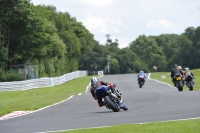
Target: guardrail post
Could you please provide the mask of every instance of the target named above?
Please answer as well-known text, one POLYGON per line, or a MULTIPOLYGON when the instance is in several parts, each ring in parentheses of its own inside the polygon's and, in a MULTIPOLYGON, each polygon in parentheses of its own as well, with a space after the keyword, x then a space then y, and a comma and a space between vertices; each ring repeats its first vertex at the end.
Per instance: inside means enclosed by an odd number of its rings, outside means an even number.
POLYGON ((54 83, 53 78, 50 78, 51 87, 52 86, 54 86, 54 83))

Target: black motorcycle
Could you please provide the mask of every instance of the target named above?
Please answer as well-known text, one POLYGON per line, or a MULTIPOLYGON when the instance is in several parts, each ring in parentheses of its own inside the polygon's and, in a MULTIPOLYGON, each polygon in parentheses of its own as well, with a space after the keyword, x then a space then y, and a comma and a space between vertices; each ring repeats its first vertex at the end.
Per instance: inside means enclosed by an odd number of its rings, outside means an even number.
POLYGON ((183 84, 182 75, 180 74, 176 74, 174 78, 174 83, 176 87, 177 87, 179 91, 183 91, 183 84))
POLYGON ((186 82, 186 86, 190 89, 188 90, 193 91, 193 87, 194 83, 193 78, 190 74, 185 80, 186 82))

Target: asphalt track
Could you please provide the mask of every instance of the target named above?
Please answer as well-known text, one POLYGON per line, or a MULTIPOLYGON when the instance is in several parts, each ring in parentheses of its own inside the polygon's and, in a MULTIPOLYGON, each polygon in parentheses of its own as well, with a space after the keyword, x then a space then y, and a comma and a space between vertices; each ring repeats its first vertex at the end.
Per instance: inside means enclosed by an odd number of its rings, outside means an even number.
POLYGON ((140 89, 137 83, 136 74, 127 74, 125 75, 111 75, 103 76, 100 80, 108 81, 117 84, 118 88, 122 94, 122 98, 129 107, 129 111, 120 110, 120 112, 115 112, 108 110, 104 107, 98 107, 97 103, 91 96, 90 92, 87 91, 86 93, 81 95, 77 95, 70 99, 64 102, 30 114, 10 119, 0 121, 0 133, 30 133, 43 132, 63 130, 67 130, 80 128, 84 128, 106 126, 110 126, 118 124, 135 123, 141 123, 182 119, 195 118, 200 117, 200 91, 192 91, 184 90, 183 92, 179 92, 176 88, 171 87, 168 85, 157 82, 153 80, 147 80, 144 87, 140 89))

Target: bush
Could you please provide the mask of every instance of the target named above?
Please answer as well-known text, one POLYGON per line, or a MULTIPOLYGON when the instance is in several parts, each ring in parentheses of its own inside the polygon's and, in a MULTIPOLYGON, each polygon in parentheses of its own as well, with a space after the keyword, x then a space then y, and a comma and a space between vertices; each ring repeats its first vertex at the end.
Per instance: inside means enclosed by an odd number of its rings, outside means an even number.
POLYGON ((6 76, 5 72, 1 69, 0 70, 0 82, 5 82, 6 80, 6 76))
POLYGON ((20 81, 24 80, 24 76, 21 74, 17 73, 13 71, 10 71, 10 72, 6 74, 6 80, 9 81, 20 81))
POLYGON ((12 71, 10 71, 7 73, 0 69, 0 76, 1 74, 0 78, 0 82, 15 81, 20 81, 24 80, 24 76, 16 72, 12 71))

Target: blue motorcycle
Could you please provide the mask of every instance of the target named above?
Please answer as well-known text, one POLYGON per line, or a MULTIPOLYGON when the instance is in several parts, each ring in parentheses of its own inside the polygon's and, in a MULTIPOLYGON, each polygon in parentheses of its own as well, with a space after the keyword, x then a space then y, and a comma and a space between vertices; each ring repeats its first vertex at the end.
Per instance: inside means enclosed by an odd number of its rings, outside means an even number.
POLYGON ((122 109, 126 111, 128 110, 128 107, 127 106, 119 95, 116 91, 114 91, 108 87, 106 86, 102 86, 98 88, 97 87, 96 93, 95 93, 97 97, 101 97, 105 100, 104 101, 106 108, 110 110, 110 109, 114 111, 114 112, 118 112, 121 108, 122 109))

